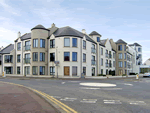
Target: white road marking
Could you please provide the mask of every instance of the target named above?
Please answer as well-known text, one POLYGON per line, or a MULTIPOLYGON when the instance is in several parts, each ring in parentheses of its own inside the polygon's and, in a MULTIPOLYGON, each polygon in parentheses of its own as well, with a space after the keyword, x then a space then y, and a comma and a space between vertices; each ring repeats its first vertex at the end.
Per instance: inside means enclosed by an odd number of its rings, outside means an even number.
POLYGON ((122 90, 122 88, 100 88, 103 90, 122 90))
POLYGON ((56 96, 50 96, 56 98, 60 98, 62 97, 56 96))
POLYGON ((84 87, 79 87, 82 89, 99 89, 101 88, 96 88, 84 87))
POLYGON ((65 97, 65 99, 68 99, 77 100, 77 98, 73 98, 65 97))
POLYGON ((133 84, 124 83, 124 85, 134 86, 133 85, 133 84))
POLYGON ((89 86, 102 87, 112 87, 116 86, 116 84, 112 84, 104 83, 81 83, 79 84, 85 86, 89 86))
POLYGON ((119 101, 121 100, 103 100, 105 104, 121 104, 123 103, 119 101))
POLYGON ((86 103, 96 103, 97 101, 97 99, 84 99, 79 102, 86 103))
POLYGON ((77 100, 77 98, 73 98, 65 97, 64 99, 60 99, 60 100, 67 101, 72 101, 77 100))
POLYGON ((62 82, 63 85, 65 82, 62 82))
POLYGON ((67 99, 61 99, 59 100, 68 101, 73 101, 75 100, 67 99))
POLYGON ((137 105, 144 105, 147 104, 143 101, 130 101, 130 104, 137 105))

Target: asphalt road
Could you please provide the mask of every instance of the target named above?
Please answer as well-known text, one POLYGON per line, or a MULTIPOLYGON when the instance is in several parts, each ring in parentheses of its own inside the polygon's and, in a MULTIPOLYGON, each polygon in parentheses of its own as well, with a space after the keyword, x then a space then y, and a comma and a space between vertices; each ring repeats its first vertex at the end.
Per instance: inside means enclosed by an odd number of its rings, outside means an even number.
POLYGON ((150 113, 150 78, 142 78, 138 81, 132 78, 128 79, 121 79, 117 80, 113 79, 101 80, 48 80, 32 79, 28 80, 10 79, 0 79, 0 81, 10 82, 24 85, 38 90, 48 94, 52 96, 67 105, 80 113, 150 113), (92 85, 90 86, 84 86, 85 82, 88 85, 92 85), (96 85, 101 85, 99 86, 94 86, 96 85))

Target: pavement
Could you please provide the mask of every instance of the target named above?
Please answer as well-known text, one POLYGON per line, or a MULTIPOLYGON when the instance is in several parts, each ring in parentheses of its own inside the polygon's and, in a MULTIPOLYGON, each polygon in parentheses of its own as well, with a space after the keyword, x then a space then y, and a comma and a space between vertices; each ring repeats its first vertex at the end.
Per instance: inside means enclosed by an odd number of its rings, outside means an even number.
POLYGON ((58 111, 48 103, 42 98, 33 92, 26 88, 22 87, 21 87, 14 85, 3 83, 0 82, 0 113, 55 113, 58 111))

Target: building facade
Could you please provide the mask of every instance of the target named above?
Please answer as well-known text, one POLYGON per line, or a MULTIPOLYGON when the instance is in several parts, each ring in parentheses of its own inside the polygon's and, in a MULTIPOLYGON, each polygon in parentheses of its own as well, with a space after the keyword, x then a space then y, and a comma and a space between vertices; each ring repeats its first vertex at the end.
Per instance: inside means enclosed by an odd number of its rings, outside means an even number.
MULTIPOLYGON (((8 74, 12 74, 29 76, 40 75, 53 76, 61 78, 69 77, 80 77, 83 72, 85 76, 96 76, 100 74, 103 75, 119 75, 128 74, 133 71, 133 53, 136 55, 138 53, 130 52, 127 48, 127 43, 120 39, 116 43, 111 39, 107 39, 101 40, 102 36, 98 33, 94 31, 89 34, 88 35, 84 29, 80 32, 68 26, 60 28, 56 27, 55 24, 52 24, 51 28, 46 28, 42 25, 38 25, 31 29, 31 33, 27 33, 21 36, 21 32, 18 32, 18 38, 14 42, 14 44, 11 44, 4 48, 0 49, 0 74, 5 71, 7 75, 8 74), (58 66, 55 64, 59 62, 58 66)), ((139 61, 134 61, 137 62, 139 61)))

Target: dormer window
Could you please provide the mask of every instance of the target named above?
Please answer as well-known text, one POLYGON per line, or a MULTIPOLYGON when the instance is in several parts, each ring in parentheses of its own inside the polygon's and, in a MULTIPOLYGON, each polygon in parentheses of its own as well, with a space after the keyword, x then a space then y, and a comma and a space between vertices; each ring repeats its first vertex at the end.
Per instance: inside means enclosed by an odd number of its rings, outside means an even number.
POLYGON ((97 42, 100 42, 100 37, 97 37, 97 42))

